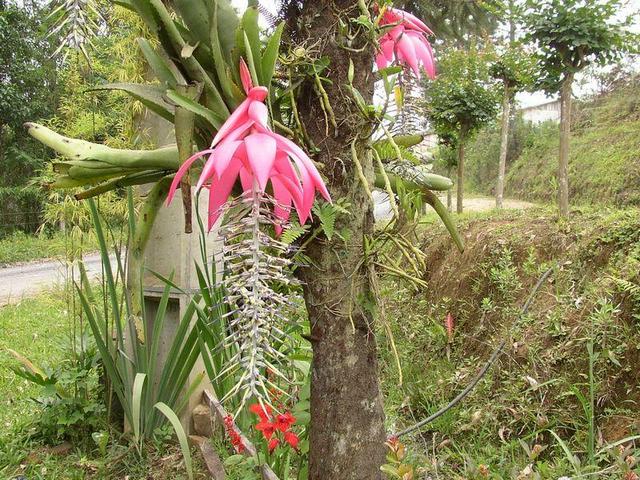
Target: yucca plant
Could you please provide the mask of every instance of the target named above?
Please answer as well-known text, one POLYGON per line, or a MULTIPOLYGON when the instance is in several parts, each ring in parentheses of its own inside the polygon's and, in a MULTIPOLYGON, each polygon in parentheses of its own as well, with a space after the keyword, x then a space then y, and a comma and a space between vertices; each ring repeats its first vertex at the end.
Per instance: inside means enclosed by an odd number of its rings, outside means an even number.
POLYGON ((165 420, 165 414, 154 407, 159 401, 178 414, 186 407, 190 391, 197 387, 202 377, 188 384, 188 380, 199 353, 197 330, 191 325, 196 310, 193 305, 189 306, 177 325, 176 334, 168 349, 164 363, 159 363, 159 351, 170 299, 171 287, 168 283, 164 289, 155 314, 152 319, 143 309, 143 322, 128 321, 132 316, 130 296, 124 287, 125 281, 125 270, 118 254, 113 268, 103 222, 94 202, 90 200, 90 208, 99 244, 104 274, 104 301, 100 300, 82 267, 81 272, 83 280, 77 290, 87 321, 91 329, 101 360, 110 392, 117 400, 123 411, 126 423, 131 429, 138 445, 142 438, 150 437, 165 420))

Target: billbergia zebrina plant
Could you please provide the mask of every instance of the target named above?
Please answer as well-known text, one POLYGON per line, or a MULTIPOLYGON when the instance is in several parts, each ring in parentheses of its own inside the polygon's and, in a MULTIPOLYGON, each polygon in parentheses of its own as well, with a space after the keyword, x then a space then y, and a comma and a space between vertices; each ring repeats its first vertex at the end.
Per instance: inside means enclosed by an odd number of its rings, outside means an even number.
MULTIPOLYGON (((327 63, 313 52, 313 46, 297 47, 294 40, 281 52, 282 23, 267 34, 259 27, 257 7, 249 7, 240 19, 227 0, 174 0, 169 8, 162 0, 119 0, 114 3, 138 13, 154 39, 139 39, 139 47, 158 82, 150 84, 104 84, 97 89, 125 91, 154 113, 175 125, 177 145, 146 151, 114 149, 101 145, 63 137, 41 125, 29 124, 29 133, 65 157, 55 162, 56 177, 50 188, 83 188, 77 198, 89 198, 110 190, 145 184, 153 185, 139 216, 129 251, 131 273, 140 270, 146 243, 158 212, 180 185, 186 209, 190 207, 191 173, 198 177, 195 190, 206 190, 209 195, 208 229, 217 224, 225 245, 217 258, 225 266, 219 287, 225 307, 224 326, 215 346, 207 343, 208 349, 229 349, 225 364, 216 369, 211 381, 230 384, 221 397, 237 396, 242 403, 252 396, 268 402, 267 392, 285 378, 281 345, 286 341, 286 304, 291 300, 279 286, 293 282, 290 273, 291 252, 281 236, 291 216, 301 225, 308 223, 317 192, 330 205, 331 199, 317 166, 308 155, 319 151, 302 127, 295 98, 304 84, 321 97, 328 80, 327 63)), ((385 5, 371 27, 371 46, 381 51, 376 74, 384 83, 387 96, 395 87, 396 77, 409 69, 434 75, 427 30, 414 18, 385 5)), ((385 189, 392 199, 399 191, 414 191, 446 218, 447 213, 431 190, 446 190, 452 186, 449 180, 417 170, 412 157, 403 155, 402 139, 389 136, 378 147, 375 186, 385 189)), ((344 79, 363 118, 376 123, 382 109, 364 103, 363 98, 351 83, 353 71, 344 79)), ((328 132, 333 114, 328 98, 322 97, 328 132)), ((140 315, 140 303, 133 295, 133 315, 140 315)), ((316 228, 309 235, 318 235, 316 228)))
POLYGON ((241 58, 239 73, 247 97, 233 112, 217 132, 209 148, 193 155, 185 161, 173 179, 167 201, 171 202, 193 163, 203 157, 207 157, 196 187, 197 191, 205 187, 209 190, 208 225, 209 231, 221 215, 228 211, 218 232, 224 242, 222 260, 225 272, 223 281, 224 299, 230 310, 226 317, 226 334, 217 348, 226 348, 235 352, 219 376, 232 375, 236 383, 225 396, 241 395, 241 407, 251 396, 267 402, 269 389, 278 388, 267 376, 267 371, 287 380, 278 366, 285 355, 273 347, 286 341, 284 308, 289 302, 288 297, 274 290, 273 285, 293 283, 286 254, 289 247, 264 231, 272 224, 276 238, 280 236, 294 206, 301 225, 309 218, 317 189, 329 202, 330 196, 319 173, 311 160, 302 149, 289 139, 272 131, 268 124, 269 114, 264 101, 268 95, 268 88, 255 85, 245 61, 241 58), (238 179, 243 191, 235 200, 229 202, 231 192, 238 179), (273 194, 267 194, 267 186, 273 194))

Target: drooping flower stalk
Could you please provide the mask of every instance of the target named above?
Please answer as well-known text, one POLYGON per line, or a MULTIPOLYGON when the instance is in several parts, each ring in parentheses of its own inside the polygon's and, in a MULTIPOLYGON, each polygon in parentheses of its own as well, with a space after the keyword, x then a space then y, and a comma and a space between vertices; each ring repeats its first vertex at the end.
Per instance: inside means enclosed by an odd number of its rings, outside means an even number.
POLYGON ((433 33, 421 20, 409 13, 401 10, 383 6, 380 23, 382 27, 388 26, 390 28, 379 40, 379 52, 376 58, 376 64, 379 69, 385 68, 395 61, 409 66, 416 76, 420 79, 420 69, 424 69, 430 78, 435 78, 435 64, 433 51, 428 39, 433 33))
POLYGON ((291 262, 286 256, 289 246, 267 234, 264 228, 273 225, 277 237, 282 232, 294 207, 301 224, 309 218, 317 189, 326 200, 331 201, 328 191, 316 167, 304 151, 292 141, 272 131, 268 124, 268 110, 264 102, 268 94, 267 88, 253 85, 249 71, 243 59, 240 64, 240 75, 247 97, 221 126, 208 149, 197 153, 184 162, 174 177, 167 201, 171 201, 192 164, 201 157, 206 159, 195 190, 209 189, 208 222, 209 230, 224 212, 225 220, 218 232, 224 241, 223 256, 225 301, 231 309, 225 317, 227 335, 218 347, 234 353, 218 377, 233 378, 234 385, 222 400, 239 395, 241 408, 251 397, 268 403, 270 392, 281 388, 266 375, 267 370, 286 381, 286 375, 279 369, 287 357, 274 346, 286 343, 286 308, 291 299, 274 289, 274 285, 288 285, 294 283, 289 268, 291 262), (238 179, 243 192, 239 197, 229 199, 238 179))
POLYGON ((295 282, 290 273, 291 260, 285 256, 290 247, 264 232, 265 225, 273 224, 282 227, 282 222, 273 211, 275 200, 262 193, 256 183, 252 190, 229 202, 226 207, 228 211, 224 224, 220 227, 219 234, 225 241, 222 253, 222 260, 225 266, 223 285, 225 292, 225 300, 232 308, 227 320, 227 336, 220 347, 235 352, 220 376, 234 378, 235 385, 223 400, 235 395, 240 395, 240 406, 253 397, 269 402, 270 390, 279 388, 269 377, 267 370, 286 380, 281 364, 286 362, 286 356, 272 345, 280 345, 286 340, 287 308, 292 303, 290 298, 274 289, 274 285, 289 285, 295 282))
MULTIPOLYGON (((300 223, 305 223, 309 217, 316 189, 327 201, 331 201, 329 193, 316 167, 306 153, 292 141, 272 131, 268 124, 268 110, 264 102, 268 94, 267 87, 253 86, 247 66, 242 59, 240 66, 241 78, 247 97, 223 124, 213 140, 209 149, 197 153, 185 161, 177 173, 172 184, 168 200, 171 201, 182 179, 194 162, 208 156, 195 189, 209 188, 210 196, 208 225, 211 230, 239 177, 243 191, 250 192, 256 182, 260 192, 265 192, 269 184, 277 203, 275 207, 276 217, 285 222, 289 217, 291 204, 295 206, 300 223)), ((276 233, 281 234, 281 228, 276 224, 276 233)))

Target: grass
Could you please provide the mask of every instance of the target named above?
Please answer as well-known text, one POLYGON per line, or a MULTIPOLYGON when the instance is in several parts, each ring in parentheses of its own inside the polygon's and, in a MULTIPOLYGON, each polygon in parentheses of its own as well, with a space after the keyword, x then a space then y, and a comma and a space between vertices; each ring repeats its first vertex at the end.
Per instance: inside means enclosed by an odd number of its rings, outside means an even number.
MULTIPOLYGON (((78 480, 87 478, 143 480, 149 478, 160 480, 186 480, 182 454, 177 446, 164 440, 172 438, 172 430, 166 430, 163 440, 146 442, 144 451, 139 453, 120 440, 120 433, 115 429, 109 433, 110 439, 105 453, 91 440, 72 445, 71 451, 63 455, 53 455, 52 446, 32 435, 38 431, 42 409, 31 399, 41 394, 40 388, 15 375, 8 367, 17 363, 7 352, 8 348, 19 352, 41 367, 56 366, 68 356, 72 333, 72 328, 63 291, 52 291, 24 300, 19 304, 0 307, 0 478, 12 479, 21 474, 30 480, 78 480)), ((204 478, 199 460, 195 465, 198 479, 204 478)))
MULTIPOLYGON (((27 455, 38 451, 39 447, 28 439, 28 431, 37 420, 40 407, 31 399, 40 395, 39 387, 17 376, 9 369, 9 365, 16 365, 15 361, 8 353, 6 349, 10 348, 25 356, 39 366, 54 365, 63 359, 65 350, 70 341, 70 326, 63 293, 59 291, 45 293, 33 298, 26 299, 16 305, 0 307, 0 446, 0 477, 16 474, 21 470, 19 465, 27 455)), ((31 478, 54 479, 71 479, 82 478, 82 470, 75 469, 51 455, 43 454, 37 467, 30 470, 31 478)))
POLYGON ((429 285, 424 291, 414 292, 401 283, 385 280, 382 284, 385 306, 403 366, 404 384, 399 387, 395 363, 385 338, 380 338, 382 379, 389 422, 401 429, 439 410, 467 385, 500 340, 507 340, 508 349, 470 396, 419 434, 406 439, 416 464, 432 477, 436 471, 445 479, 520 478, 554 479, 558 477, 609 469, 590 478, 623 479, 630 469, 624 459, 639 452, 636 447, 621 456, 618 449, 603 450, 602 440, 607 444, 640 433, 635 409, 640 398, 637 367, 640 338, 637 327, 640 315, 640 210, 574 209, 573 219, 559 222, 554 209, 534 208, 526 211, 472 212, 457 218, 467 246, 465 254, 456 253, 442 228, 431 215, 425 218, 419 234, 421 247, 427 254, 425 278, 429 285), (518 314, 540 274, 555 265, 554 273, 539 291, 527 316, 518 314), (454 340, 449 345, 444 320, 449 311, 455 318, 454 340), (580 466, 575 466, 573 456, 580 457, 580 466), (525 475, 530 464, 534 473, 525 475), (574 453, 567 456, 565 447, 574 453))
MULTIPOLYGON (((6 237, 0 239, 0 267, 12 264, 52 258, 62 258, 66 256, 71 247, 71 242, 65 234, 61 232, 57 232, 50 236, 44 234, 40 235, 31 235, 20 232, 16 232, 6 237)), ((97 242, 93 240, 93 236, 87 236, 91 240, 87 240, 87 244, 83 246, 85 252, 97 250, 97 242)))
POLYGON ((15 365, 15 362, 5 349, 9 348, 24 355, 38 365, 52 365, 61 360, 65 349, 70 341, 70 326, 66 311, 66 305, 63 292, 51 292, 24 300, 16 305, 11 305, 0 308, 0 387, 0 425, 3 431, 9 431, 22 419, 34 412, 34 407, 29 398, 38 394, 39 389, 25 380, 18 377, 8 369, 9 365, 15 365))

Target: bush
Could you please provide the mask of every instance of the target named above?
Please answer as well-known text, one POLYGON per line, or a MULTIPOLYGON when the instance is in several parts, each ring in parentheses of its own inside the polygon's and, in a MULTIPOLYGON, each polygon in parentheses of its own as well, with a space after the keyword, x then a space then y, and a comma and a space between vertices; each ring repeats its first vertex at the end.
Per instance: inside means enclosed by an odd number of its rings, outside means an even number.
POLYGON ((0 187, 0 205, 2 205, 2 210, 0 213, 0 238, 16 231, 20 231, 28 233, 32 233, 36 232, 41 223, 43 208, 43 204, 45 197, 42 191, 38 187, 30 186, 13 186, 11 187, 0 187))

